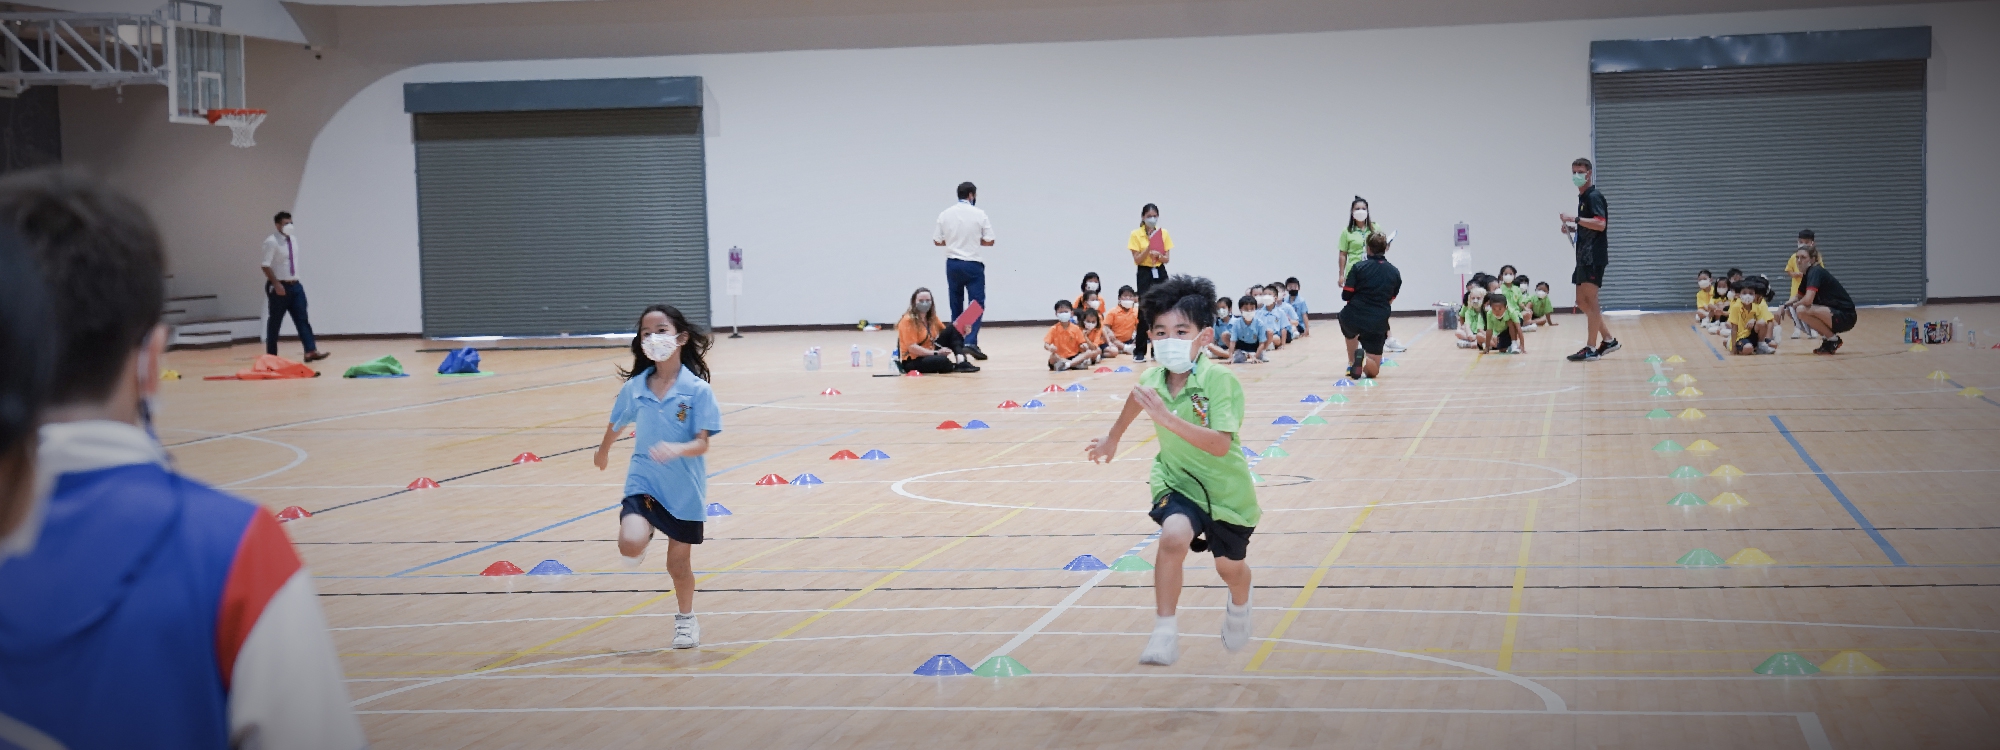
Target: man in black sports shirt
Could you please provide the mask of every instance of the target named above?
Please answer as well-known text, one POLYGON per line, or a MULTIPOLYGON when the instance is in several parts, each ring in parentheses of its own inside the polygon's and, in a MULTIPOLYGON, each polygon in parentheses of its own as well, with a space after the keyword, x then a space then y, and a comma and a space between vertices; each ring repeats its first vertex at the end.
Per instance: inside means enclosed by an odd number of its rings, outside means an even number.
POLYGON ((1356 379, 1377 377, 1389 328, 1391 303, 1399 293, 1402 281, 1398 269, 1384 258, 1390 241, 1380 233, 1368 235, 1365 241, 1366 257, 1349 266, 1341 295, 1346 304, 1339 316, 1341 330, 1346 344, 1350 363, 1349 376, 1356 379))
POLYGON ((1594 183, 1591 162, 1583 157, 1572 161, 1573 181, 1579 192, 1577 215, 1559 214, 1563 234, 1572 235, 1576 256, 1576 267, 1572 275, 1572 283, 1576 285, 1576 305, 1586 316, 1588 322, 1585 346, 1577 352, 1567 357, 1570 361, 1593 361, 1620 348, 1619 342, 1611 336, 1604 321, 1598 298, 1608 260, 1608 209, 1605 199, 1594 183))

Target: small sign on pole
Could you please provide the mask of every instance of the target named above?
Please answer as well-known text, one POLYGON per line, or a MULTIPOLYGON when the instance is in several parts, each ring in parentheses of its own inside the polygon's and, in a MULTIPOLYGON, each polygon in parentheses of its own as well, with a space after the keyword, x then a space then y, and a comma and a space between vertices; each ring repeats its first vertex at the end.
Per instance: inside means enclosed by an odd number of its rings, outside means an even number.
POLYGON ((1454 250, 1452 254, 1453 271, 1461 276, 1461 287, 1463 284, 1463 276, 1472 272, 1472 264, 1469 248, 1469 225, 1461 221, 1454 226, 1454 250))
POLYGON ((728 255, 729 265, 726 277, 726 290, 732 299, 732 334, 728 337, 733 339, 741 337, 738 327, 739 316, 737 302, 742 290, 743 251, 738 247, 731 247, 728 255))

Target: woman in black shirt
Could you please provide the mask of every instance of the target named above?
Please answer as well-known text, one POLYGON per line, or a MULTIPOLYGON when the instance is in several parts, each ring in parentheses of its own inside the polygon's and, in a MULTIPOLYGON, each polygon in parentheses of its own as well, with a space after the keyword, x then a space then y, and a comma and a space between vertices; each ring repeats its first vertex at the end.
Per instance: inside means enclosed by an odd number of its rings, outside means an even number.
POLYGON ((1855 304, 1842 285, 1821 264, 1817 246, 1807 245, 1799 248, 1795 253, 1796 265, 1805 271, 1799 295, 1784 306, 1795 314, 1799 320, 1824 337, 1822 345, 1815 350, 1816 354, 1834 354, 1843 343, 1839 334, 1852 329, 1858 321, 1855 304))
POLYGON ((1365 244, 1367 256, 1349 267, 1341 295, 1346 304, 1339 316, 1350 363, 1349 376, 1353 378, 1372 378, 1378 376, 1383 348, 1388 334, 1391 303, 1400 291, 1400 272, 1384 258, 1389 245, 1389 239, 1378 233, 1369 235, 1365 244))

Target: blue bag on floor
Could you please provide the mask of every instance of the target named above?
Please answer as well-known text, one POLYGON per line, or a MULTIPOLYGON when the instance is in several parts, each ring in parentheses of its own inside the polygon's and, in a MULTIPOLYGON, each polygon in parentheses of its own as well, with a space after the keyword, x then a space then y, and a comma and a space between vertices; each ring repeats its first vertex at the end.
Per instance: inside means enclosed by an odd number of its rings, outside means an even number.
POLYGON ((480 356, 476 349, 468 347, 454 350, 448 353, 437 370, 438 374, 474 374, 479 372, 480 356))

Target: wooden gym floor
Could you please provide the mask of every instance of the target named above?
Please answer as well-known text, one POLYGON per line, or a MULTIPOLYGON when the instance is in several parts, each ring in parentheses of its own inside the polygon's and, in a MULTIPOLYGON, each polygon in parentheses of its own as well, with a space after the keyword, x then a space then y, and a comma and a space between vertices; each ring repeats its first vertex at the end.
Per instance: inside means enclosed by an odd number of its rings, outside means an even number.
POLYGON ((1190 557, 1180 662, 1164 669, 1136 664, 1153 614, 1149 572, 1063 570, 1079 554, 1111 563, 1131 549, 1153 559, 1144 480, 1154 448, 1143 416, 1111 467, 1081 463, 1084 442, 1107 427, 1136 374, 1046 373, 1036 329, 991 329, 985 373, 895 380, 845 366, 849 343, 888 349, 891 333, 768 333, 719 342, 711 357, 726 424, 709 457, 711 499, 728 507, 696 552, 703 647, 670 651, 673 605, 661 544, 638 573, 619 566, 613 541, 627 441, 604 473, 589 464, 615 391, 623 350, 484 351, 486 378, 434 378, 438 355, 418 341, 328 341, 337 367, 393 353, 416 373, 408 379, 265 382, 202 382, 245 366, 261 347, 175 352, 168 361, 189 379, 164 384, 159 432, 183 470, 272 507, 301 506, 316 516, 285 525, 314 571, 359 711, 376 748, 815 747, 1991 747, 2000 724, 2000 464, 2000 352, 1958 343, 1915 354, 1897 342, 1904 316, 1961 317, 1968 328, 2000 330, 2000 306, 1867 310, 1840 356, 1813 357, 1810 341, 1785 341, 1779 356, 1725 357, 1680 314, 1612 318, 1625 349, 1596 364, 1562 362, 1584 332, 1580 317, 1530 335, 1528 356, 1473 355, 1419 317, 1394 321, 1409 348, 1372 388, 1334 388, 1342 356, 1336 325, 1239 373, 1249 394, 1243 444, 1290 454, 1258 462, 1265 517, 1253 540, 1257 641, 1232 655, 1216 640, 1225 595, 1206 555, 1190 557), (1014 656, 1033 674, 1002 679, 911 675, 936 653, 976 665, 996 652, 1014 656), (1752 671, 1779 652, 1833 667, 1812 676, 1770 677, 1752 671), (480 577, 500 559, 526 568, 558 559, 572 576, 480 577), (1654 373, 1692 377, 1699 395, 1655 396, 1654 373), (1737 564, 1690 568, 1675 561, 1698 547, 1737 564), (820 486, 754 486, 769 474, 819 476, 820 486), (828 351, 825 370, 804 372, 799 352, 814 344, 828 351), (888 452, 888 461, 829 461, 841 449, 888 452), (939 431, 939 422, 977 419, 991 429, 939 431), (996 403, 1040 398, 1047 408, 1001 411, 996 403), (1682 492, 1701 499, 1742 505, 1668 505, 1682 492), (1659 452, 1662 440, 1717 450, 1659 452), (1653 408, 1703 417, 1648 419, 1653 408), (1327 424, 1272 425, 1315 414, 1327 424), (442 486, 405 491, 420 476, 442 486), (1050 383, 1089 390, 1043 394, 1050 383), (509 465, 523 451, 546 460, 509 465), (1683 465, 1704 476, 1669 479, 1683 465))

